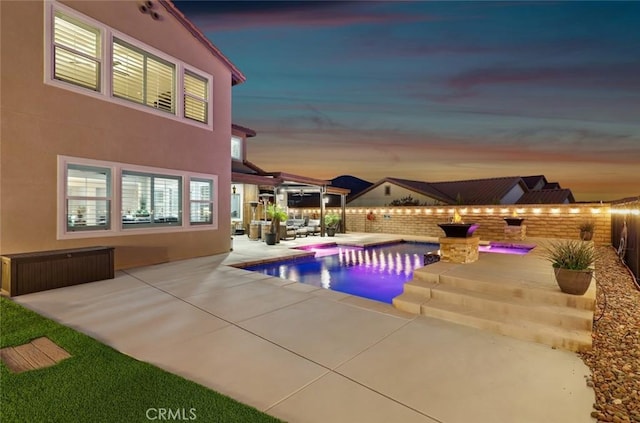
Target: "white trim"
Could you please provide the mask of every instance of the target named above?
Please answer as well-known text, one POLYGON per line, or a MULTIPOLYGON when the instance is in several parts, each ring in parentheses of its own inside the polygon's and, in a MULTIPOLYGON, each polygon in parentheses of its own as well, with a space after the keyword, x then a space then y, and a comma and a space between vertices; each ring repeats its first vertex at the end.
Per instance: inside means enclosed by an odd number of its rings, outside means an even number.
POLYGON ((207 174, 153 167, 59 155, 58 159, 57 208, 57 239, 101 238, 115 236, 137 235, 210 230, 218 230, 219 204, 218 175, 207 174), (122 205, 121 180, 123 170, 182 177, 182 225, 147 227, 138 229, 134 228, 123 228, 120 216, 122 205), (103 229, 67 232, 66 215, 66 194, 67 168, 68 164, 84 165, 111 169, 111 200, 110 214, 111 229, 103 229), (213 215, 211 224, 205 224, 191 225, 186 211, 190 210, 190 178, 208 179, 213 181, 212 201, 213 205, 213 215))
POLYGON ((123 106, 140 111, 211 131, 214 131, 213 120, 213 75, 199 69, 125 34, 113 29, 101 22, 96 20, 54 0, 45 0, 44 5, 44 84, 52 86, 123 106), (112 96, 112 53, 113 37, 116 37, 138 48, 165 60, 175 65, 176 71, 175 85, 176 103, 176 114, 169 113, 155 108, 112 96), (101 42, 100 73, 100 91, 96 91, 53 78, 53 19, 56 9, 72 17, 93 26, 100 31, 101 42), (209 115, 207 123, 184 117, 183 99, 178 99, 184 95, 183 88, 184 70, 186 69, 208 80, 209 97, 208 102, 209 115))

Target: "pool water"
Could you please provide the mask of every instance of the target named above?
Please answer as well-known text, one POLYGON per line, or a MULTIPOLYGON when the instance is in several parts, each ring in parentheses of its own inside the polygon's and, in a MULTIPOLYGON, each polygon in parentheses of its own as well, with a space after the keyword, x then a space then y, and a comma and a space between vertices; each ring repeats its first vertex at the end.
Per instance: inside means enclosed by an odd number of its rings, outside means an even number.
MULTIPOLYGON (((247 267, 245 269, 269 275, 387 303, 391 303, 393 298, 402 293, 404 283, 412 279, 414 269, 424 266, 424 257, 426 253, 439 251, 439 244, 418 242, 401 242, 366 248, 333 244, 299 247, 299 249, 315 252, 315 256, 292 259, 247 267)), ((505 244, 494 244, 480 247, 480 251, 508 254, 526 254, 534 247, 505 244)))
POLYGON ((274 276, 387 303, 391 303, 393 298, 402 293, 404 283, 412 279, 414 269, 423 266, 424 254, 438 250, 439 244, 402 242, 402 243, 365 248, 340 245, 300 247, 306 250, 315 251, 315 257, 302 258, 252 266, 244 269, 255 271, 274 276))

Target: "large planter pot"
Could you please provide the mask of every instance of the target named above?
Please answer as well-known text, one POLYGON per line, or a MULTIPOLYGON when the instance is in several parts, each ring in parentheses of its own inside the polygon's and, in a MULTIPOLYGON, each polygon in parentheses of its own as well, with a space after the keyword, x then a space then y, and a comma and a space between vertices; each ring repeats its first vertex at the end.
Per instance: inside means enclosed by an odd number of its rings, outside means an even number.
POLYGON ((335 236, 336 232, 336 228, 326 228, 326 234, 331 237, 335 236))
POLYGON ((589 231, 582 231, 581 230, 580 235, 581 240, 585 241, 589 241, 592 240, 593 234, 593 232, 589 231))
POLYGON ((523 222, 526 219, 522 218, 516 218, 511 217, 507 218, 504 218, 508 226, 521 226, 523 222))
POLYGON ((593 270, 574 270, 559 268, 554 268, 556 280, 562 292, 574 295, 583 295, 588 289, 590 285, 593 273, 593 270))
POLYGON ((277 234, 275 233, 266 233, 265 236, 265 243, 268 245, 275 245, 277 240, 277 234))
POLYGON ((445 237, 462 238, 467 238, 472 236, 474 232, 480 225, 473 223, 444 223, 438 225, 445 233, 445 237))

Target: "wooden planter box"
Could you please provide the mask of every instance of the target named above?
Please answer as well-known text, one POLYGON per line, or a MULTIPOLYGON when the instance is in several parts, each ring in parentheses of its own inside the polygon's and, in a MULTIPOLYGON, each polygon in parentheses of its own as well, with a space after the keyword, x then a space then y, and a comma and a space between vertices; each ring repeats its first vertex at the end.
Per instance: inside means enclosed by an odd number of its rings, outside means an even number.
POLYGON ((89 247, 83 248, 2 255, 2 289, 11 296, 15 296, 89 282, 114 278, 114 247, 89 247))

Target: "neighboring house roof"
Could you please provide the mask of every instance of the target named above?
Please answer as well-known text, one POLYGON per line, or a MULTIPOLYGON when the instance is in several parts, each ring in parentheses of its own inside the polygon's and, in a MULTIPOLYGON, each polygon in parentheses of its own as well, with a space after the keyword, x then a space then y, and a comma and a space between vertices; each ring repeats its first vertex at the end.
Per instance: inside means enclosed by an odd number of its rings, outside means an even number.
POLYGON ((495 178, 441 182, 429 182, 409 180, 397 178, 385 178, 375 183, 369 188, 350 198, 350 201, 363 195, 381 185, 385 183, 391 183, 448 204, 454 204, 460 201, 465 204, 493 204, 499 201, 512 190, 514 186, 520 185, 525 193, 528 189, 521 177, 503 177, 501 178, 495 178))
POLYGON ((545 184, 543 188, 541 188, 547 190, 550 189, 559 189, 561 188, 559 183, 556 182, 553 182, 545 184))
POLYGON ((547 183, 546 177, 543 175, 536 175, 534 176, 528 176, 522 177, 523 180, 527 186, 529 190, 538 189, 542 189, 547 183), (541 185, 538 187, 536 186, 541 185))
POLYGON ((232 78, 232 86, 246 81, 246 78, 240 70, 216 47, 212 43, 176 6, 171 0, 158 0, 158 3, 165 7, 165 9, 179 21, 190 33, 210 51, 213 55, 219 59, 228 67, 231 72, 232 78))
POLYGON ((385 178, 381 183, 388 182, 394 183, 400 186, 417 192, 418 193, 431 197, 443 202, 448 203, 452 202, 452 198, 447 195, 433 186, 434 184, 427 182, 410 180, 395 178, 385 178))
POLYGON ((528 192, 522 195, 516 203, 519 204, 561 204, 566 202, 571 203, 576 202, 570 189, 543 189, 541 190, 536 190, 528 192))
POLYGON ((446 182, 438 182, 430 184, 436 189, 446 194, 449 198, 453 199, 456 203, 460 201, 464 204, 496 204, 517 185, 520 185, 525 193, 529 190, 521 177, 499 177, 497 178, 480 179, 446 182))

